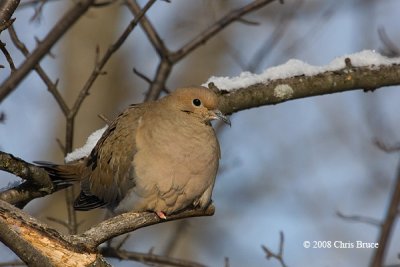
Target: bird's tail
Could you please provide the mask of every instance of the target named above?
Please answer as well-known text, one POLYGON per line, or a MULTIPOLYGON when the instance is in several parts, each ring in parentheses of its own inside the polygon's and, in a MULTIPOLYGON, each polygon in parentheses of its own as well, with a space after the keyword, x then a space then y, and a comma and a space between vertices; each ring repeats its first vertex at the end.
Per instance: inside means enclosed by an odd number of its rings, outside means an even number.
POLYGON ((59 165, 54 163, 42 161, 35 161, 34 163, 45 170, 48 174, 57 190, 60 190, 68 187, 72 185, 76 182, 81 180, 81 177, 79 165, 77 164, 59 165))

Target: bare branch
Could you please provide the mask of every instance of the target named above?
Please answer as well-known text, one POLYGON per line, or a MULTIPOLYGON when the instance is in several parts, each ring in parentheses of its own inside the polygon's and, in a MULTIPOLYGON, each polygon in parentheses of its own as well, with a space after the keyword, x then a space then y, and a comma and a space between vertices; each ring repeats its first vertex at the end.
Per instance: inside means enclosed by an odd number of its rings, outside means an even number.
POLYGON ((132 20, 122 34, 115 43, 110 46, 107 51, 104 55, 101 60, 99 60, 86 83, 85 84, 77 98, 71 111, 68 117, 74 117, 77 113, 80 107, 88 93, 93 83, 96 79, 100 72, 113 54, 118 50, 132 31, 136 26, 139 21, 140 21, 147 11, 155 2, 155 0, 150 0, 135 18, 136 19, 132 20))
POLYGON ((389 145, 380 140, 376 138, 376 139, 373 140, 374 143, 378 148, 387 153, 399 152, 400 150, 400 143, 393 144, 389 145))
POLYGON ((214 214, 215 209, 213 205, 211 205, 205 210, 201 210, 197 209, 193 210, 186 210, 179 213, 168 216, 166 220, 162 220, 154 213, 145 212, 139 213, 130 212, 119 215, 102 222, 80 235, 72 236, 71 237, 70 241, 76 245, 84 246, 89 249, 95 249, 97 246, 106 241, 117 236, 151 225, 157 224, 161 222, 170 221, 189 217, 206 216, 210 216, 214 214))
POLYGON ((262 248, 264 251, 268 260, 272 258, 274 258, 279 261, 282 267, 287 267, 287 266, 284 261, 283 257, 284 241, 284 235, 282 231, 280 231, 280 236, 279 249, 278 253, 273 253, 270 249, 263 245, 262 244, 262 248))
POLYGON ((347 67, 341 70, 324 72, 313 76, 299 76, 283 79, 272 80, 264 84, 255 84, 248 87, 229 91, 222 91, 220 98, 221 111, 227 114, 231 114, 243 110, 260 106, 276 104, 287 101, 307 97, 335 93, 361 89, 365 90, 378 89, 387 86, 400 85, 400 65, 385 65, 370 67, 356 67, 352 66, 350 70, 347 67), (292 89, 290 94, 283 96, 276 94, 275 88, 280 85, 286 85, 292 89))
POLYGON ((371 263, 370 267, 379 267, 384 265, 384 261, 388 246, 389 246, 390 238, 397 219, 399 215, 400 195, 400 160, 397 169, 397 175, 395 183, 392 194, 391 193, 390 203, 387 209, 385 217, 380 230, 379 238, 377 242, 379 245, 377 249, 374 252, 371 263))
MULTIPOLYGON (((52 94, 62 111, 64 115, 68 115, 69 109, 65 101, 62 97, 57 87, 58 83, 58 79, 54 84, 51 80, 40 65, 41 64, 37 64, 34 68, 47 87, 49 92, 52 94)), ((10 26, 8 30, 12 41, 16 47, 20 50, 23 55, 27 58, 29 57, 30 53, 26 47, 24 43, 21 42, 17 35, 13 26, 10 26)))
MULTIPOLYGON (((242 18, 242 16, 262 7, 269 3, 273 2, 275 0, 256 0, 247 5, 232 11, 209 27, 181 48, 175 52, 171 52, 166 46, 151 23, 145 16, 141 22, 141 25, 147 36, 160 57, 161 61, 158 66, 155 76, 146 95, 145 101, 154 100, 158 98, 161 92, 166 86, 166 81, 172 69, 173 65, 186 56, 195 49, 206 42, 231 23, 242 18)), ((137 15, 140 7, 135 0, 126 0, 127 5, 133 14, 137 15)))
MULTIPOLYGON (((161 38, 158 34, 154 27, 148 19, 147 16, 143 16, 142 21, 141 19, 140 24, 148 38, 151 43, 155 49, 160 58, 162 58, 168 55, 169 51, 161 38)), ((138 15, 140 11, 140 7, 136 0, 125 0, 125 2, 128 7, 135 16, 137 16, 138 15)))
POLYGON ((381 222, 379 220, 372 218, 356 215, 345 215, 339 211, 337 211, 336 214, 338 217, 348 221, 359 222, 368 224, 380 227, 381 226, 381 222))
POLYGON ((15 65, 11 56, 6 48, 6 44, 4 43, 0 40, 0 49, 4 55, 6 59, 9 64, 11 71, 12 72, 14 72, 16 69, 15 65))
POLYGON ((32 164, 26 162, 19 158, 13 156, 13 155, 0 151, 0 170, 2 170, 13 174, 25 180, 30 181, 42 187, 40 190, 50 194, 54 189, 53 184, 50 179, 46 171, 32 164))
POLYGON ((388 36, 384 28, 382 27, 381 26, 378 30, 378 34, 381 41, 384 45, 383 53, 388 57, 399 57, 400 55, 400 48, 394 44, 394 43, 388 36))
POLYGON ((172 62, 176 62, 180 60, 192 51, 209 40, 212 37, 222 30, 227 26, 231 24, 231 23, 240 19, 245 15, 258 9, 266 5, 275 1, 276 0, 256 0, 240 8, 231 11, 225 16, 219 20, 214 23, 211 27, 209 27, 204 31, 194 38, 181 48, 172 54, 170 58, 172 62))
POLYGON ((21 66, 0 85, 0 103, 8 96, 26 76, 40 61, 48 52, 50 49, 64 34, 88 9, 95 0, 83 0, 79 2, 62 17, 59 21, 47 35, 44 40, 40 43, 28 58, 23 62, 21 66))
POLYGON ((191 261, 183 260, 165 256, 157 255, 151 253, 147 253, 131 252, 129 251, 116 249, 112 247, 100 247, 100 252, 104 257, 108 257, 115 258, 123 260, 131 260, 143 263, 144 264, 155 264, 164 266, 185 267, 205 267, 205 265, 191 261))
POLYGON ((13 14, 17 8, 20 2, 20 0, 2 0, 0 4, 0 33, 5 29, 12 24, 12 22, 11 18, 13 14))
MULTIPOLYGON (((147 212, 137 213, 130 212, 122 214, 107 220, 93 227, 81 235, 62 235, 55 230, 42 223, 33 217, 5 202, 0 200, 0 240, 8 246, 20 256, 22 260, 30 266, 40 266, 36 263, 39 262, 44 266, 77 266, 77 263, 87 265, 104 260, 97 250, 97 246, 113 237, 151 225, 189 217, 204 216, 209 216, 214 214, 214 206, 210 205, 206 210, 187 210, 174 215, 171 215, 165 220, 160 219, 156 214, 147 212)), ((195 263, 164 258, 150 254, 147 255, 139 253, 135 256, 139 259, 149 261, 160 261, 164 260, 176 264, 171 266, 203 266, 195 263), (191 264, 193 265, 183 265, 183 263, 191 264)), ((128 252, 123 252, 130 256, 136 255, 128 252)))

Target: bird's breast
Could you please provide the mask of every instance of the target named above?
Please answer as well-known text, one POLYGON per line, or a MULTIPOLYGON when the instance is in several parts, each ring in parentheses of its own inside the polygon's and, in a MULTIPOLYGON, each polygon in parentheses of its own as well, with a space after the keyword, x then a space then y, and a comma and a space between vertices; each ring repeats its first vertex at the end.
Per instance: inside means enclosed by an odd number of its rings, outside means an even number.
POLYGON ((145 121, 140 125, 136 136, 137 152, 134 159, 134 163, 136 175, 137 185, 142 186, 145 191, 152 187, 157 187, 157 190, 168 192, 171 188, 183 188, 188 185, 199 188, 199 192, 204 190, 214 181, 218 167, 219 155, 219 145, 212 127, 198 122, 194 126, 192 121, 163 120, 154 125, 146 125, 145 121))

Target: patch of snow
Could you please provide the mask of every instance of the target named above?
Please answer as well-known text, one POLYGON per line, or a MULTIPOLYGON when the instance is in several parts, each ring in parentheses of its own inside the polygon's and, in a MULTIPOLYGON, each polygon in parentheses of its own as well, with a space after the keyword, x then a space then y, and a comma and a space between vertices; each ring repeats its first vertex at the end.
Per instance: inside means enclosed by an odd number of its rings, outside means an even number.
POLYGON ((287 63, 266 69, 260 74, 255 74, 248 72, 242 72, 239 76, 233 77, 217 77, 213 76, 209 78, 207 82, 202 85, 206 86, 212 81, 218 88, 226 90, 231 90, 250 86, 251 85, 259 83, 266 83, 271 80, 282 79, 288 78, 301 75, 312 76, 329 71, 334 71, 346 68, 345 59, 350 57, 351 65, 357 67, 363 67, 368 66, 375 67, 379 65, 383 65, 400 64, 400 58, 388 58, 372 50, 364 50, 364 51, 335 58, 328 65, 322 66, 314 66, 296 59, 290 59, 287 63))
POLYGON ((102 128, 97 130, 90 135, 87 140, 84 146, 81 147, 76 149, 65 157, 65 162, 68 163, 85 157, 88 156, 99 140, 108 127, 109 126, 106 126, 102 128))
POLYGON ((277 85, 274 89, 274 96, 278 98, 283 100, 286 99, 290 98, 293 94, 294 91, 293 91, 292 87, 287 84, 279 84, 281 85, 277 85))

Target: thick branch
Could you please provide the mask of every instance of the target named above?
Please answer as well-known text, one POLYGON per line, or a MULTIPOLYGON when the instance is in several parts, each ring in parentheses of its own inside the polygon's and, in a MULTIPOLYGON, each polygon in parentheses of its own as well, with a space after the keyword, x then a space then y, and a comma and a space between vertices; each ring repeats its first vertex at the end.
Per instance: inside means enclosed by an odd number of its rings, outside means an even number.
MULTIPOLYGON (((163 220, 153 213, 146 212, 138 213, 128 213, 122 214, 107 220, 93 227, 81 235, 63 235, 20 210, 9 204, 0 200, 0 240, 10 247, 20 258, 30 266, 39 266, 37 263, 44 263, 40 266, 87 266, 94 263, 106 265, 107 264, 97 250, 97 246, 113 237, 148 226, 173 220, 190 217, 203 216, 211 216, 214 212, 214 206, 210 206, 205 210, 189 210, 170 216, 165 220, 163 220)), ((161 260, 160 257, 154 260, 161 260)))
POLYGON ((160 223, 189 217, 210 216, 214 214, 215 209, 213 205, 211 205, 205 210, 201 210, 197 209, 184 211, 173 215, 168 216, 166 220, 161 219, 154 213, 145 212, 139 213, 130 212, 119 215, 102 222, 80 235, 72 236, 71 241, 73 243, 77 246, 83 246, 90 250, 94 250, 97 246, 106 241, 117 236, 148 226, 160 223))
POLYGON ((11 19, 12 16, 18 6, 20 2, 20 0, 2 0, 0 3, 0 32, 7 28, 12 22, 11 19))
MULTIPOLYGON (((255 84, 245 88, 241 88, 230 91, 223 91, 220 99, 221 111, 229 114, 251 108, 267 105, 277 104, 285 101, 308 97, 335 93, 353 90, 362 89, 366 91, 373 90, 387 86, 400 85, 400 65, 395 64, 393 65, 385 65, 369 67, 348 67, 333 72, 331 71, 312 76, 299 76, 283 79, 272 80, 265 84, 255 84)), ((218 88, 223 90, 225 88, 218 88)))
POLYGON ((40 61, 50 50, 50 49, 79 18, 87 11, 90 6, 95 0, 83 0, 79 2, 62 17, 59 21, 47 35, 45 38, 15 72, 14 72, 1 84, 0 89, 0 103, 8 96, 26 76, 40 61))
POLYGON ((85 266, 101 260, 100 255, 86 251, 82 251, 72 246, 64 240, 59 233, 43 224, 36 219, 7 203, 0 200, 0 240, 8 246, 29 266, 85 266))
POLYGON ((38 185, 43 187, 42 191, 49 193, 53 191, 53 185, 46 171, 34 165, 24 161, 21 159, 13 156, 13 155, 0 151, 0 170, 2 170, 13 174, 25 180, 33 182, 38 185))

